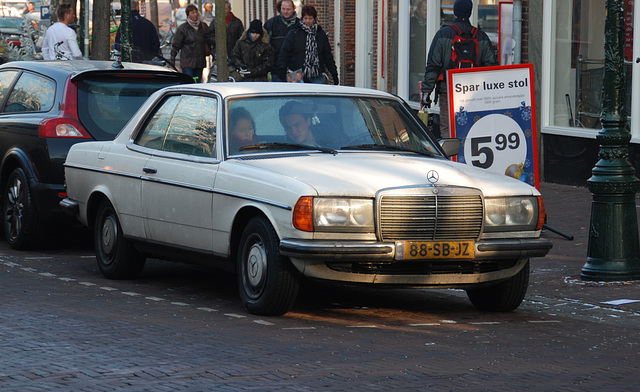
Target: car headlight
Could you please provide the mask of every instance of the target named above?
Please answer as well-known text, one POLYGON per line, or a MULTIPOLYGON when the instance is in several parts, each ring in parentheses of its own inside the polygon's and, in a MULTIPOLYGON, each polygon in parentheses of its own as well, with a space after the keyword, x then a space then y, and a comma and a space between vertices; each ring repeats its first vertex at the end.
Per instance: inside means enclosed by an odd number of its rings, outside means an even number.
POLYGON ((541 196, 524 196, 522 197, 486 198, 484 202, 485 203, 484 226, 486 232, 507 231, 541 230, 544 220, 544 207, 541 196))
POLYGON ((305 231, 361 232, 372 232, 374 227, 373 210, 373 199, 367 199, 338 198, 308 197, 302 197, 297 201, 293 214, 293 224, 297 229, 305 231))

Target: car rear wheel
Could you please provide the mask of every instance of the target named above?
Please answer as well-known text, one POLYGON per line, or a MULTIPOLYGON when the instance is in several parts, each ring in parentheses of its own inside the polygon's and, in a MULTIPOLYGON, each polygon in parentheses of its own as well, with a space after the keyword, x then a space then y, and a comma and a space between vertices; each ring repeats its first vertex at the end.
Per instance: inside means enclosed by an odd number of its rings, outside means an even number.
POLYGON ((108 201, 104 200, 99 206, 95 222, 94 241, 97 263, 100 270, 105 277, 111 279, 131 279, 139 276, 144 266, 146 258, 135 249, 132 243, 123 236, 122 229, 118 218, 114 208, 108 201))
POLYGON ((518 308, 525 296, 528 286, 530 271, 530 264, 528 260, 525 265, 518 274, 507 280, 491 286, 475 289, 466 290, 468 297, 475 307, 481 310, 500 312, 509 312, 518 308))
POLYGON ((290 261, 280 255, 278 247, 279 240, 274 229, 267 219, 263 217, 254 217, 247 225, 242 234, 238 251, 237 262, 237 276, 241 300, 248 311, 254 314, 270 316, 282 315, 289 311, 294 304, 299 287, 299 279, 296 271, 290 261))
POLYGON ((4 230, 6 239, 8 243, 12 248, 21 250, 30 248, 34 246, 42 231, 42 225, 35 209, 34 203, 26 174, 21 168, 16 168, 9 176, 5 190, 4 196, 4 230))

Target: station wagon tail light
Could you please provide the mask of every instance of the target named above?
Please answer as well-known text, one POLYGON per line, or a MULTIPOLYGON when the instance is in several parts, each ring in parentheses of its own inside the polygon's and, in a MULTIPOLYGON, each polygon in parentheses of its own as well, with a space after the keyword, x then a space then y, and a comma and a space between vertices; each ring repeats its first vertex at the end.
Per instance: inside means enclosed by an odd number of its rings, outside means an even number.
POLYGON ((529 231, 541 229, 544 218, 544 208, 541 197, 531 196, 519 196, 517 197, 485 198, 485 205, 484 226, 486 232, 511 231, 529 231))
POLYGON ((60 116, 46 119, 42 121, 39 126, 39 136, 50 138, 81 138, 92 139, 91 135, 83 127, 78 119, 77 92, 77 84, 68 79, 66 85, 62 102, 63 102, 60 112, 60 116))
POLYGON ((311 197, 302 197, 298 201, 294 209, 293 218, 294 227, 300 230, 307 231, 346 232, 371 232, 374 230, 373 203, 373 199, 337 198, 311 197))

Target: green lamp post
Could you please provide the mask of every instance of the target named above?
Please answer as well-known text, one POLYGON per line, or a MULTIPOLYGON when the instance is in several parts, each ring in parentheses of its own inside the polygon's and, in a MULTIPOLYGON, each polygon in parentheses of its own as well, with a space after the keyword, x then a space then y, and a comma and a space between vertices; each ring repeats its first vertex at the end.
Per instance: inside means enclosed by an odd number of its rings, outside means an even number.
POLYGON ((597 136, 600 145, 598 161, 592 171, 592 176, 587 182, 593 198, 592 202, 587 261, 582 270, 582 279, 607 281, 640 279, 640 252, 635 197, 640 181, 635 175, 635 170, 629 160, 628 144, 631 138, 630 132, 626 129, 627 117, 625 105, 626 81, 624 66, 624 43, 625 39, 624 22, 624 0, 607 0, 605 27, 605 69, 602 94, 602 112, 601 117, 602 129, 597 136))

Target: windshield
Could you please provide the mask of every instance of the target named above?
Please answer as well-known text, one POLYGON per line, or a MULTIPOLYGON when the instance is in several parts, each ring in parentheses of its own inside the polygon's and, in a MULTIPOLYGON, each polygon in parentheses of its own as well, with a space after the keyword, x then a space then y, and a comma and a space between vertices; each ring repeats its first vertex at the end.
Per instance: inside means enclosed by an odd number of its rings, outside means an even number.
POLYGON ((275 97, 235 98, 228 103, 227 132, 228 150, 231 155, 264 152, 299 151, 316 149, 323 152, 335 153, 341 150, 367 150, 407 151, 423 154, 440 156, 434 140, 427 135, 427 131, 412 114, 405 109, 401 103, 392 99, 366 98, 350 96, 289 96, 282 95, 275 97))

